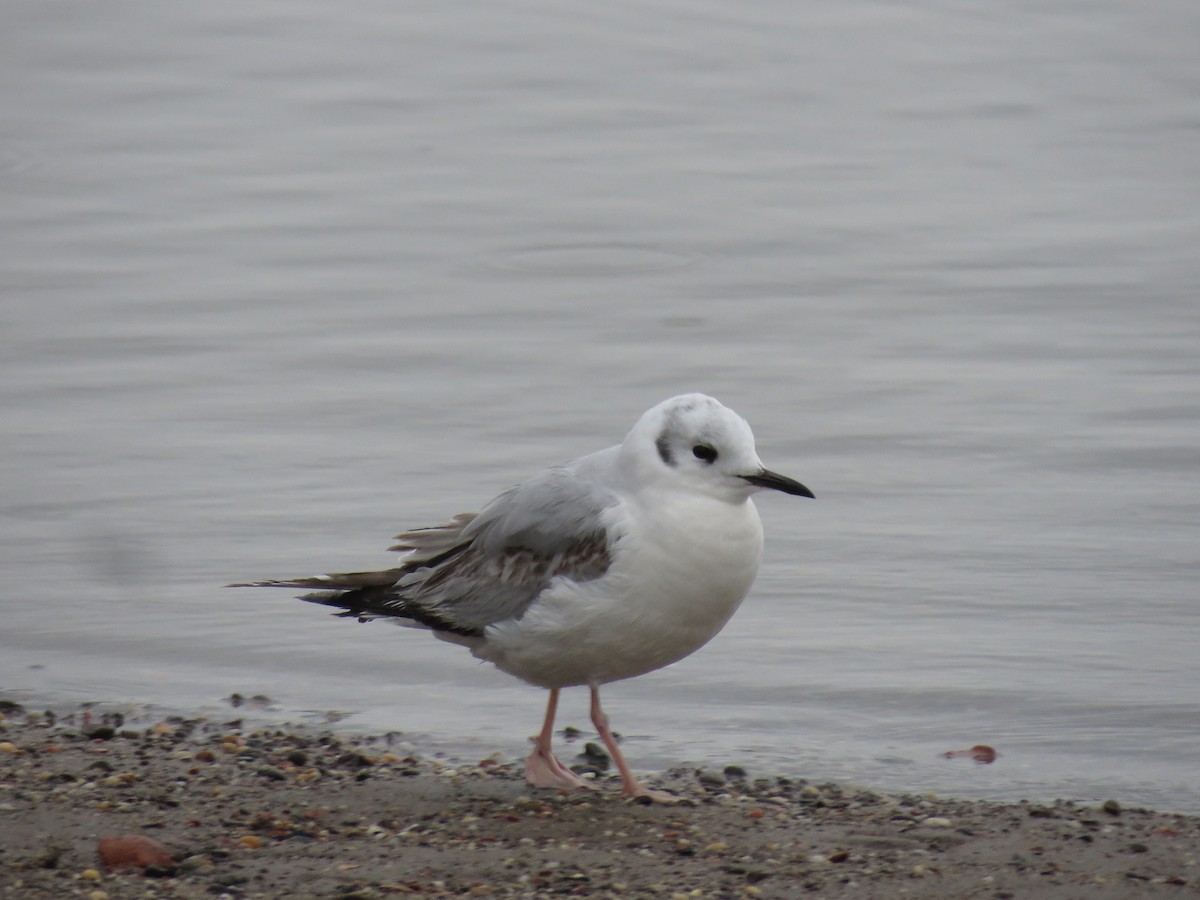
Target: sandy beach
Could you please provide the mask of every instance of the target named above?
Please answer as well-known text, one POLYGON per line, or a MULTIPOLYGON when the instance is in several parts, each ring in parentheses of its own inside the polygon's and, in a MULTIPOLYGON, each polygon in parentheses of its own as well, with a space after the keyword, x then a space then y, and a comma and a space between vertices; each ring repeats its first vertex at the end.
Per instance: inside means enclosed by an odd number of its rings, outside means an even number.
POLYGON ((249 728, 234 720, 169 718, 149 724, 83 710, 34 712, 8 702, 0 722, 0 896, 27 898, 378 898, 394 896, 597 897, 1116 898, 1200 896, 1200 818, 1122 807, 1119 797, 1100 805, 966 802, 938 797, 895 795, 737 770, 672 770, 648 779, 684 798, 680 805, 649 806, 621 799, 615 781, 601 775, 596 791, 571 794, 529 789, 513 760, 450 761, 426 755, 397 736, 350 738, 310 728, 249 728), (97 853, 101 839, 134 836, 134 842, 108 844, 109 859, 97 853))

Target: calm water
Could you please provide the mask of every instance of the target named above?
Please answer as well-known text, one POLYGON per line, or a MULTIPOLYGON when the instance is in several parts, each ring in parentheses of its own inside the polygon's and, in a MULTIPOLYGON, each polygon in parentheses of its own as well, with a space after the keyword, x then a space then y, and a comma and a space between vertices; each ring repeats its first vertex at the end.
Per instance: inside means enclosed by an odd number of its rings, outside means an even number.
MULTIPOLYGON (((421 634, 336 620, 281 593, 221 591, 228 580, 389 565, 388 536, 469 509, 542 466, 616 442, 646 407, 684 389, 712 392, 752 421, 767 465, 805 481, 820 499, 761 498, 769 542, 763 572, 744 608, 714 644, 677 666, 607 690, 608 706, 637 767, 738 762, 751 769, 969 796, 1106 798, 1200 812, 1200 533, 1200 7, 1190 0, 967 7, 936 3, 408 3, 76 3, 9 3, 0 35, 0 343, 0 604, 0 691, 33 704, 90 699, 227 715, 230 692, 269 694, 280 719, 350 712, 343 728, 405 730, 451 749, 519 754, 539 721, 544 696, 421 634), (940 760, 937 754, 982 742, 1003 754, 992 767, 940 760)), ((561 723, 587 726, 582 691, 567 695, 561 723)))

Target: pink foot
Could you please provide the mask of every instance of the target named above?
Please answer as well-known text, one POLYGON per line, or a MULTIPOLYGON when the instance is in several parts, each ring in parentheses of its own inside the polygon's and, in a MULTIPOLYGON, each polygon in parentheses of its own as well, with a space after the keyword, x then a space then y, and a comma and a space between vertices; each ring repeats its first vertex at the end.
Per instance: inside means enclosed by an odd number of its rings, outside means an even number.
POLYGON ((596 786, 569 769, 550 752, 542 747, 534 737, 535 748, 527 760, 525 771, 525 781, 531 785, 538 787, 597 790, 596 786))
POLYGON ((655 790, 647 788, 638 781, 624 759, 615 737, 611 731, 608 718, 601 708, 598 685, 590 685, 592 721, 619 772, 623 782, 622 793, 631 799, 647 798, 651 803, 672 804, 683 802, 682 798, 668 792, 655 790))

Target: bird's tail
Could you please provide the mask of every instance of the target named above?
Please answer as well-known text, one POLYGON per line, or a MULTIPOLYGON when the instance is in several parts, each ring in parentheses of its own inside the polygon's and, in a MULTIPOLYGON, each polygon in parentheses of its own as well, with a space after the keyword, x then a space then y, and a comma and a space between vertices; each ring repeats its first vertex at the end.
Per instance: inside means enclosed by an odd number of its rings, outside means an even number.
POLYGON ((398 584, 405 575, 411 574, 408 568, 394 568, 384 571, 329 574, 293 579, 283 579, 231 584, 226 587, 280 587, 312 591, 297 597, 302 600, 336 608, 338 616, 356 618, 364 622, 379 618, 389 619, 399 624, 464 637, 477 637, 482 633, 480 629, 458 625, 446 619, 434 609, 410 601, 398 584))
POLYGON ((269 580, 229 584, 225 587, 276 587, 333 591, 350 591, 365 588, 392 587, 406 572, 401 567, 382 571, 326 574, 301 578, 269 580))

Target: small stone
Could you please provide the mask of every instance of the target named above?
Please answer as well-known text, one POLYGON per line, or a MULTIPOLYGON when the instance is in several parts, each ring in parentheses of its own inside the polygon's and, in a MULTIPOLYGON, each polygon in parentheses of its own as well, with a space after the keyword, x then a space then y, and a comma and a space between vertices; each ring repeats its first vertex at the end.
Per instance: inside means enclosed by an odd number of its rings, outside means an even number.
POLYGON ((952 820, 945 817, 930 816, 923 820, 922 824, 927 827, 934 828, 947 828, 952 827, 952 820))
POLYGON ((1101 809, 1106 813, 1113 816, 1119 816, 1122 811, 1120 804, 1114 800, 1110 799, 1103 802, 1101 809))
POLYGON ((214 869, 214 863, 212 859, 206 855, 202 854, 195 854, 184 859, 180 862, 179 867, 180 871, 185 873, 198 872, 206 872, 214 869))
POLYGON ((104 867, 110 871, 118 871, 128 869, 145 869, 173 870, 177 867, 169 851, 162 843, 154 839, 140 835, 123 835, 101 838, 97 844, 97 851, 104 867))
POLYGON ((93 881, 97 881, 101 880, 102 876, 98 870, 90 868, 80 872, 80 878, 84 880, 93 881))
POLYGON ((42 852, 29 860, 29 864, 30 868, 56 869, 63 855, 67 852, 68 848, 66 845, 59 845, 55 844, 48 847, 42 852))
POLYGON ((581 764, 576 770, 580 775, 590 771, 601 774, 607 771, 610 766, 610 756, 601 745, 594 742, 587 742, 582 753, 577 758, 581 764))

